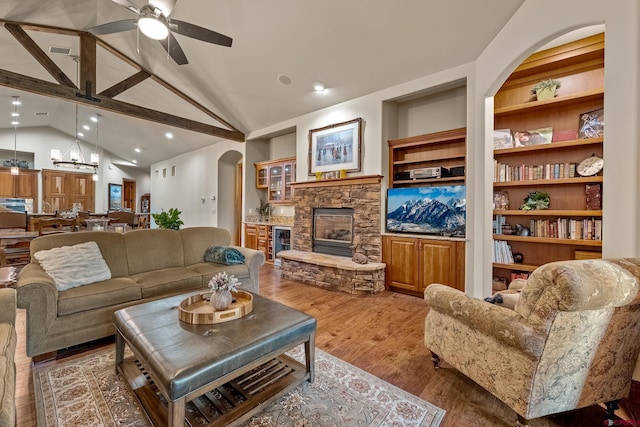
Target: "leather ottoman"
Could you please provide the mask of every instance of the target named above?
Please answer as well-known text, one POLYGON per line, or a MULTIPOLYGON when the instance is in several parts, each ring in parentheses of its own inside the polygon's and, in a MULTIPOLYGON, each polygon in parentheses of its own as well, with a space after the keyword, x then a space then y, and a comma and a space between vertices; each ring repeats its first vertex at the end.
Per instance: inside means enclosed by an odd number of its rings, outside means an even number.
POLYGON ((184 425, 186 404, 217 389, 232 380, 235 387, 244 382, 239 380, 248 373, 253 376, 272 371, 273 367, 261 369, 263 365, 280 364, 279 373, 270 380, 267 376, 259 382, 263 385, 254 390, 239 390, 245 399, 227 412, 218 415, 208 425, 227 425, 245 420, 258 410, 259 406, 270 402, 305 380, 313 382, 316 319, 277 302, 253 294, 253 311, 240 319, 209 325, 194 325, 178 321, 178 305, 187 295, 180 295, 125 308, 115 312, 113 317, 116 330, 116 370, 120 370, 140 399, 152 423, 173 426, 184 425), (305 344, 306 361, 305 366, 282 354, 299 344, 305 344), (153 383, 167 403, 162 403, 150 389, 153 383), (124 359, 124 344, 132 350, 133 358, 124 359), (151 380, 146 382, 140 368, 151 380))

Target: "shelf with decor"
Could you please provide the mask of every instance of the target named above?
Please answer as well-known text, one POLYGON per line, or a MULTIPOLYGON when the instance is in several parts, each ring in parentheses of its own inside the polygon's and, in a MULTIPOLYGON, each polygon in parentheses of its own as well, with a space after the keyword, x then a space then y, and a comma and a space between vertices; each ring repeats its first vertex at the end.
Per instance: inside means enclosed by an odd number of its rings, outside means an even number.
POLYGON ((389 151, 389 187, 405 187, 443 183, 457 183, 464 184, 465 179, 466 147, 466 127, 456 129, 388 141, 389 151), (427 170, 437 176, 430 177, 410 178, 411 171, 427 170))
POLYGON ((601 127, 587 127, 590 119, 603 117, 604 97, 604 35, 600 34, 535 53, 521 64, 505 82, 494 97, 494 208, 492 212, 494 220, 494 245, 505 247, 510 254, 518 254, 518 263, 493 260, 494 278, 510 280, 514 271, 532 272, 537 266, 550 262, 577 258, 583 251, 598 257, 602 249, 601 230, 603 214, 601 203, 604 181, 603 161, 604 131, 604 120, 597 122, 601 127), (546 100, 537 100, 531 89, 540 82, 557 79, 560 83, 556 96, 546 100), (546 196, 544 209, 531 208, 532 197, 546 196), (589 166, 599 161, 599 168, 589 166))

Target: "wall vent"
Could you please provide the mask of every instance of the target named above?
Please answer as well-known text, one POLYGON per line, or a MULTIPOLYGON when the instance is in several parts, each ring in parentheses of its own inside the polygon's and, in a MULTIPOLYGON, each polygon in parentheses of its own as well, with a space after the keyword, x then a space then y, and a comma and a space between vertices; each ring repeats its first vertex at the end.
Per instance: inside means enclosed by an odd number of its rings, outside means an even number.
POLYGON ((34 116, 48 116, 49 113, 47 112, 36 112, 35 111, 34 116))
POLYGON ((55 54, 68 55, 70 54, 71 50, 71 48, 61 47, 54 46, 50 46, 49 49, 49 53, 55 54))

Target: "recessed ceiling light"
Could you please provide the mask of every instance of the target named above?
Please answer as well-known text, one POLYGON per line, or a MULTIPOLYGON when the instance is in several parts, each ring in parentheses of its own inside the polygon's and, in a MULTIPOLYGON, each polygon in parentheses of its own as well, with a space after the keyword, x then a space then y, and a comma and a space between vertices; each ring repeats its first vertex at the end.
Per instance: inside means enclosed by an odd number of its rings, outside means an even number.
POLYGON ((88 125, 83 125, 83 127, 82 125, 83 129, 88 130, 86 131, 90 130, 90 127, 88 125))
POLYGON ((321 92, 325 90, 326 88, 325 84, 323 82, 317 81, 313 83, 313 87, 314 91, 321 92))
POLYGON ((13 117, 18 117, 21 115, 17 112, 12 112, 11 115, 13 117))
POLYGON ((19 121, 16 120, 12 120, 11 123, 11 125, 15 126, 19 125, 19 121))
POLYGON ((96 122, 98 121, 98 117, 96 116, 91 116, 90 119, 91 121, 96 122))
POLYGON ((22 104, 20 100, 19 100, 17 96, 12 100, 12 105, 20 105, 22 104))
POLYGON ((82 137, 84 137, 84 133, 80 132, 79 133, 78 131, 77 136, 82 137))
POLYGON ((132 163, 137 164, 137 160, 132 160, 132 163))
POLYGON ((166 138, 171 139, 175 136, 170 132, 166 132, 165 134, 166 138))
POLYGON ((138 153, 140 153, 142 151, 141 148, 135 148, 134 151, 138 153))

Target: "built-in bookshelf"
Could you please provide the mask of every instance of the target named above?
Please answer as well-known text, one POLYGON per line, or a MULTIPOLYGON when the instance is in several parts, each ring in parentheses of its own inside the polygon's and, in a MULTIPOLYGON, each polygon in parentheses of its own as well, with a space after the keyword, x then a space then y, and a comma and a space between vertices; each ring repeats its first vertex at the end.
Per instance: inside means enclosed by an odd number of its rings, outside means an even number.
POLYGON ((581 118, 585 113, 600 111, 604 105, 604 35, 600 34, 534 54, 523 62, 505 82, 494 98, 494 129, 500 130, 500 136, 512 134, 512 143, 496 144, 494 152, 494 249, 494 278, 509 281, 515 275, 532 271, 540 265, 553 261, 578 258, 578 254, 588 253, 595 257, 602 252, 602 213, 601 202, 604 180, 602 170, 592 176, 580 176, 576 165, 591 156, 603 157, 604 132, 594 136, 581 132, 581 118), (561 80, 561 85, 555 98, 537 101, 530 89, 539 81, 551 78, 561 80), (547 138, 529 145, 518 146, 516 132, 535 130, 550 132, 547 138), (550 203, 547 209, 524 210, 525 200, 534 192, 544 193, 549 196, 550 203))

